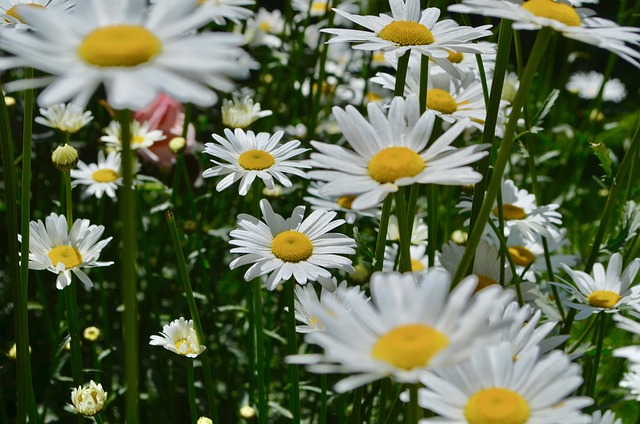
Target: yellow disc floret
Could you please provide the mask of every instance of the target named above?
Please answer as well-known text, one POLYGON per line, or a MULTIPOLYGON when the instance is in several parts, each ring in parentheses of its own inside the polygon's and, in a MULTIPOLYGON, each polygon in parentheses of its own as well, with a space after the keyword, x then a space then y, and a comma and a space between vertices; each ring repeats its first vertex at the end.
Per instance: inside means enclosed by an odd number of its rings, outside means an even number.
POLYGON ((527 0, 521 7, 533 14, 537 16, 556 20, 563 23, 568 26, 580 26, 582 21, 574 8, 567 4, 550 0, 527 0))
POLYGON ((373 156, 369 162, 368 167, 368 172, 373 179, 383 184, 393 182, 400 178, 407 177, 413 177, 422 172, 425 167, 425 162, 415 151, 403 146, 394 146, 382 150, 373 156))
POLYGON ((618 293, 608 290, 596 290, 591 293, 588 298, 588 302, 591 306, 605 308, 612 308, 620 301, 621 297, 618 293))
POLYGON ((119 176, 117 172, 111 169, 99 169, 92 174, 92 179, 97 182, 113 182, 117 180, 119 176))
POLYGON ((130 25, 115 25, 96 29, 86 36, 78 48, 78 55, 89 64, 100 67, 134 67, 148 62, 162 51, 162 45, 159 39, 151 32, 142 26, 130 25))
POLYGON ((479 291, 489 286, 498 284, 498 282, 494 279, 485 275, 478 274, 477 276, 478 278, 478 282, 474 291, 474 293, 479 291))
POLYGON ((432 358, 449 344, 448 338, 443 334, 434 328, 421 324, 407 324, 395 328, 380 337, 372 349, 371 354, 374 358, 384 361, 400 369, 409 370, 427 365, 432 358))
POLYGON ((457 111, 457 104, 454 98, 446 91, 437 88, 427 90, 427 108, 429 109, 438 111, 444 114, 451 114, 457 111))
POLYGON ((453 63, 458 63, 462 62, 464 55, 463 57, 463 53, 450 51, 449 53, 448 51, 448 60, 453 63))
POLYGON ((526 423, 530 415, 530 409, 526 400, 519 394, 509 389, 493 387, 480 390, 468 399, 464 412, 467 422, 471 424, 522 424, 526 423))
POLYGON ((313 246, 309 238, 303 233, 293 230, 290 230, 279 233, 273 240, 271 246, 274 256, 285 262, 290 262, 295 263, 304 261, 312 255, 313 250, 313 246))
POLYGON ((349 195, 347 196, 343 196, 338 198, 336 202, 339 206, 345 209, 350 209, 352 208, 352 204, 356 197, 355 195, 349 195))
POLYGON ((65 265, 65 269, 73 268, 79 266, 82 262, 82 256, 79 251, 75 248, 71 246, 61 245, 63 246, 57 246, 52 249, 48 252, 48 256, 52 263, 55 268, 59 262, 65 265))
POLYGON ((527 266, 534 262, 535 262, 536 258, 535 254, 534 254, 523 246, 513 246, 508 248, 509 253, 514 263, 521 266, 527 266))
MULTIPOLYGON (((509 204, 503 204, 502 208, 503 218, 506 220, 520 220, 525 218, 526 216, 525 210, 515 205, 509 204)), ((492 209, 493 216, 499 217, 499 211, 498 206, 492 209)))
POLYGON ((6 11, 6 16, 10 16, 23 23, 25 23, 24 22, 20 15, 18 14, 17 9, 19 7, 27 6, 37 8, 45 8, 45 6, 37 4, 31 3, 25 3, 21 4, 18 4, 14 6, 13 6, 6 11))
POLYGON ((427 45, 434 42, 434 38, 432 32, 425 26, 419 22, 411 21, 393 21, 383 28, 378 35, 383 39, 394 43, 400 46, 427 45))
POLYGON ((414 258, 411 258, 411 269, 414 273, 415 272, 423 271, 425 268, 424 264, 419 260, 414 258))
POLYGON ((275 160, 273 156, 269 153, 262 150, 254 149, 243 152, 239 157, 238 161, 240 166, 246 170, 264 170, 269 168, 275 164, 275 160))

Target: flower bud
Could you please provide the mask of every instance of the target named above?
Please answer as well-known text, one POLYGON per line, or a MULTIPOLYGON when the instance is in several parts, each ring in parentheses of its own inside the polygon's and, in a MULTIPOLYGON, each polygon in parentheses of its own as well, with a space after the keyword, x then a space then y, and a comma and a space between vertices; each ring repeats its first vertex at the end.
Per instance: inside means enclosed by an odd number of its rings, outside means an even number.
POLYGON ((52 154, 52 161, 54 165, 57 169, 62 171, 71 169, 75 167, 79 159, 77 150, 71 146, 67 144, 63 145, 56 148, 52 154))

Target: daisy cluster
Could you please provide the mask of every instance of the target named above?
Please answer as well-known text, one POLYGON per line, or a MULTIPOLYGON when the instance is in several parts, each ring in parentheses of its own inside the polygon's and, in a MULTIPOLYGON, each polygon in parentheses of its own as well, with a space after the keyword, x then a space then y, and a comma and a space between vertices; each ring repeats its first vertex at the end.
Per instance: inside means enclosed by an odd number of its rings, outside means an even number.
MULTIPOLYGON (((14 267, 24 264, 15 295, 30 297, 28 270, 49 270, 55 277, 33 277, 37 299, 22 308, 51 331, 47 369, 49 381, 74 381, 68 410, 85 416, 142 422, 189 421, 167 398, 188 398, 190 422, 258 421, 328 422, 361 417, 364 422, 553 424, 626 422, 640 396, 640 289, 636 282, 640 267, 637 114, 624 112, 637 94, 637 82, 620 70, 640 69, 640 29, 597 16, 597 1, 533 0, 462 0, 442 9, 416 0, 373 2, 289 1, 282 10, 248 0, 0 0, 0 76, 6 92, 27 90, 23 100, 0 109, 1 118, 23 115, 25 153, 36 159, 51 155, 53 162, 9 158, 13 148, 2 130, 3 174, 22 166, 21 203, 7 200, 0 211, 22 212, 22 235, 8 233, 23 246, 14 267), (60 290, 66 303, 53 307, 44 300, 60 290), (598 70, 591 57, 607 53, 612 58, 598 70), (82 348, 78 319, 87 324, 82 348), (37 101, 39 116, 31 117, 32 101, 37 101), (76 281, 83 283, 76 306, 76 281), (475 27, 473 15, 481 15, 483 24, 475 27), (534 44, 523 34, 535 32, 534 44), (82 386, 86 372, 94 378, 82 386)), ((29 390, 21 380, 16 409, 26 419, 31 401, 53 422, 38 384, 29 390)), ((26 328, 15 304, 17 333, 26 328)), ((12 183, 8 178, 1 189, 13 198, 12 183)), ((9 358, 26 358, 22 344, 9 358)), ((32 362, 44 368, 41 352, 32 362)))

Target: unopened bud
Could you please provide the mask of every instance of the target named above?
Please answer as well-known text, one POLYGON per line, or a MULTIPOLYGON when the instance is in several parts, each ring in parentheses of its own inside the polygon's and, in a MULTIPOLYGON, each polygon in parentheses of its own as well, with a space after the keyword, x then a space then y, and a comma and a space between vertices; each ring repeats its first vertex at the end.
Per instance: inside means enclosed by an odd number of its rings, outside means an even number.
POLYGON ((64 146, 60 146, 56 148, 52 154, 52 161, 54 165, 57 169, 62 171, 67 170, 73 169, 76 165, 79 159, 77 150, 71 146, 65 144, 64 146))
POLYGON ((186 139, 183 137, 175 137, 169 141, 169 149, 170 149, 172 153, 177 154, 185 150, 186 146, 186 139))

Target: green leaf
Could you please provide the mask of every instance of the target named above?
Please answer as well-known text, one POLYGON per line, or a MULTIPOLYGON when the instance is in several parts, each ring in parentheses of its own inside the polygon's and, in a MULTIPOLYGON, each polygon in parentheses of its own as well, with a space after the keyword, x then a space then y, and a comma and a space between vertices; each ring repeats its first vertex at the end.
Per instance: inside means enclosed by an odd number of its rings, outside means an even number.
POLYGON ((602 167, 607 177, 607 178, 611 178, 612 174, 612 160, 608 150, 604 144, 605 143, 599 142, 601 143, 591 143, 591 147, 595 154, 599 160, 602 167))

